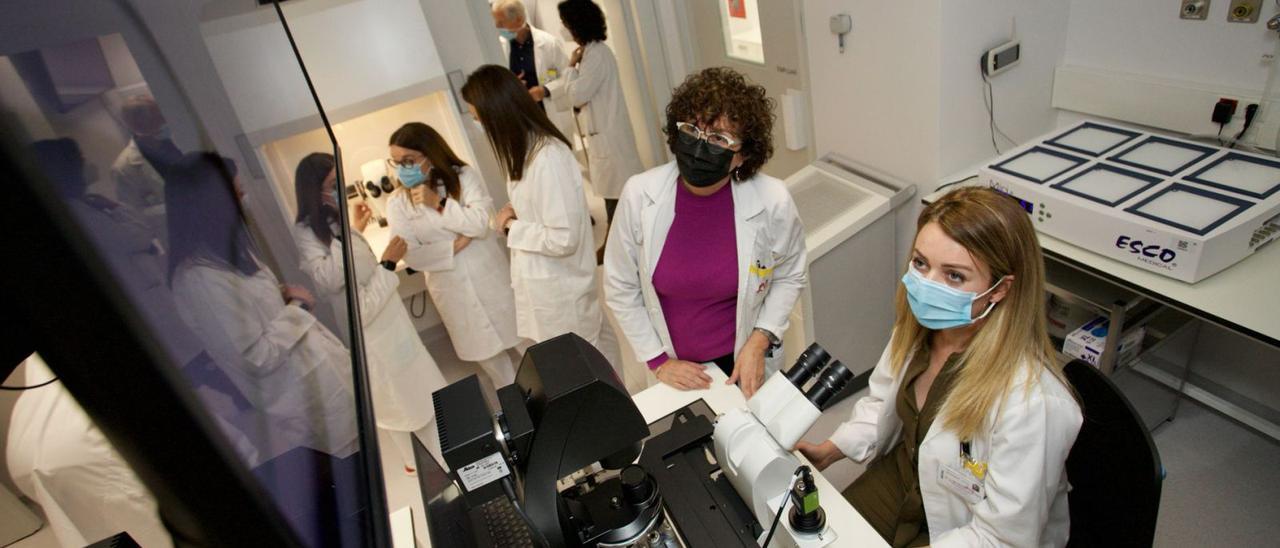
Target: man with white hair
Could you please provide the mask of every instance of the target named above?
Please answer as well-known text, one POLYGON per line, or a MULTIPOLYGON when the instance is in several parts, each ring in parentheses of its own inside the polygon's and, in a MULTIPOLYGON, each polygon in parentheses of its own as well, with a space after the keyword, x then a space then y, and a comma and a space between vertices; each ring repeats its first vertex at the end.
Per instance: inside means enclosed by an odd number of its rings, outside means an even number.
POLYGON ((508 67, 524 83, 532 98, 546 109, 549 118, 567 137, 573 135, 572 121, 567 111, 559 111, 551 101, 544 102, 564 86, 563 76, 568 67, 568 57, 561 39, 530 25, 526 5, 520 0, 496 0, 492 5, 492 15, 500 36, 500 43, 508 60, 508 67))
POLYGON ((136 95, 126 100, 121 108, 120 118, 132 137, 129 143, 118 156, 111 168, 111 176, 113 187, 110 197, 139 213, 162 234, 164 185, 163 175, 168 166, 179 160, 182 154, 170 137, 167 122, 155 100, 150 95, 136 95))

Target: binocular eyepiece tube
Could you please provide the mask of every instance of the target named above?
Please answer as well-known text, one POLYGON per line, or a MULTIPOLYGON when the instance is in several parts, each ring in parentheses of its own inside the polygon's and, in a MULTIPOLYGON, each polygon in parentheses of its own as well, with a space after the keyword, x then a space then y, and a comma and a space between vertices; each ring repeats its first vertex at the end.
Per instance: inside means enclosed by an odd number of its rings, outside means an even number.
POLYGON ((786 378, 799 390, 803 391, 805 384, 831 360, 830 354, 815 341, 802 353, 795 363, 785 374, 786 378))
POLYGON ((843 391, 854 376, 853 372, 839 360, 835 360, 826 369, 823 374, 810 390, 805 393, 806 398, 819 409, 823 409, 824 405, 833 397, 843 391))

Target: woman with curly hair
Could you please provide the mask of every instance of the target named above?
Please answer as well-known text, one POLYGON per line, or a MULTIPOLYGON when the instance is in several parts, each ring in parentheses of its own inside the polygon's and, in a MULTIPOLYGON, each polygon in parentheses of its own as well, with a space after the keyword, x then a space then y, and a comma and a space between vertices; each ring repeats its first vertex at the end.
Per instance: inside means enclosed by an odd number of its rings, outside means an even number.
POLYGON ((677 160, 632 177, 624 187, 605 253, 606 298, 641 362, 646 362, 661 382, 684 390, 710 387, 711 378, 703 369, 712 362, 728 376, 726 384, 738 383, 747 398, 754 394, 767 374, 778 370, 781 362, 780 338, 788 325, 788 317, 806 281, 806 255, 801 222, 791 197, 781 180, 759 173, 772 154, 773 103, 763 89, 729 68, 710 68, 688 77, 675 91, 666 111, 666 141, 677 160))
POLYGON ((590 181, 596 192, 605 199, 608 217, 611 223, 625 182, 644 168, 641 163, 620 82, 617 61, 613 52, 605 42, 607 29, 604 15, 600 7, 590 0, 566 0, 557 4, 563 27, 579 46, 571 56, 562 91, 553 97, 560 109, 573 108, 586 143, 590 181))

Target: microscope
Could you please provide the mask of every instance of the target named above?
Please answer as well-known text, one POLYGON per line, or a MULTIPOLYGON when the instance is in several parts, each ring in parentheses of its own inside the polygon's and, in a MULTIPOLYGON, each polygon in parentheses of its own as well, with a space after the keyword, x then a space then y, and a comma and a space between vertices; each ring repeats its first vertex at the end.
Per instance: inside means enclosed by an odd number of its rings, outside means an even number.
POLYGON ((822 406, 845 387, 854 375, 818 345, 811 345, 787 373, 776 373, 743 408, 715 415, 702 399, 648 425, 606 359, 593 346, 571 333, 532 346, 525 354, 514 383, 498 389, 499 411, 491 411, 475 375, 433 393, 442 452, 449 473, 434 467, 425 449, 417 450, 420 473, 421 477, 433 541, 453 546, 524 546, 624 548, 823 547, 836 542, 836 535, 827 523, 810 470, 788 451, 820 416, 822 406))
POLYGON ((663 511, 662 497, 652 477, 635 463, 650 429, 607 360, 594 347, 575 334, 565 334, 531 347, 525 354, 514 383, 497 389, 501 411, 491 414, 475 375, 433 393, 443 457, 469 506, 474 510, 509 501, 530 532, 530 540, 492 538, 486 541, 498 546, 522 545, 562 547, 676 547, 673 527, 663 511))

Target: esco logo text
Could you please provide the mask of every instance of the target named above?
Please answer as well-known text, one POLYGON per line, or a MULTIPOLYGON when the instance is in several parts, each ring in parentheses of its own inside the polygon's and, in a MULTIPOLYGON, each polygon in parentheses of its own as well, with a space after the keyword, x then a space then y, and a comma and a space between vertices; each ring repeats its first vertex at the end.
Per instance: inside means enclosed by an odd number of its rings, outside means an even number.
POLYGON ((1131 253, 1141 255, 1146 257, 1159 259, 1162 263, 1168 263, 1173 261, 1177 255, 1174 250, 1154 244, 1146 244, 1140 240, 1133 239, 1127 236, 1122 235, 1117 238, 1115 245, 1117 248, 1126 249, 1131 253))

